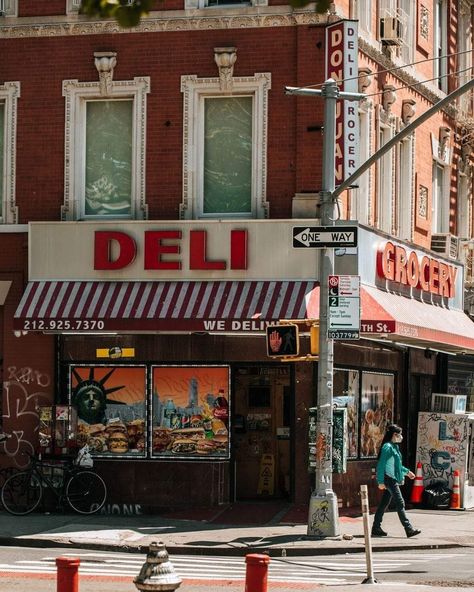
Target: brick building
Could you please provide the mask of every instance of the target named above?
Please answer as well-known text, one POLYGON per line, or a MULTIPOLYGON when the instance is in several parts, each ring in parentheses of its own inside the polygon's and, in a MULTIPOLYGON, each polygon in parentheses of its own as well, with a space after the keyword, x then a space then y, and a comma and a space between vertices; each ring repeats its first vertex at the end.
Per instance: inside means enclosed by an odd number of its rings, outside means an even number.
MULTIPOLYGON (((280 320, 318 320, 319 278, 317 250, 293 248, 293 227, 317 223, 321 173, 323 100, 285 95, 284 86, 305 87, 324 83, 329 52, 327 29, 342 20, 357 32, 355 80, 346 81, 368 97, 357 106, 360 141, 354 142, 361 162, 427 109, 472 75, 472 2, 395 0, 334 2, 328 15, 270 0, 225 3, 200 0, 163 0, 135 29, 123 30, 114 22, 89 20, 79 15, 77 0, 4 0, 0 24, 0 158, 1 213, 0 238, 0 317, 3 384, 3 430, 14 435, 3 446, 0 463, 25 466, 25 454, 48 440, 39 406, 75 404, 80 417, 73 437, 94 447, 97 468, 108 480, 110 501, 149 508, 216 504, 257 497, 306 503, 312 486, 308 465, 308 409, 317 403, 315 362, 283 362, 266 356, 265 325, 280 320), (263 459, 270 465, 271 480, 262 480, 263 459)), ((359 221, 359 247, 336 258, 336 273, 361 275, 361 341, 336 341, 334 395, 347 397, 349 440, 347 472, 334 477, 334 486, 343 507, 358 505, 359 484, 369 480, 385 423, 396 419, 407 429, 407 453, 415 460, 416 412, 427 408, 431 392, 448 392, 452 359, 467 377, 474 345, 474 324, 464 312, 462 255, 470 265, 473 214, 470 152, 472 125, 472 94, 467 94, 425 122, 360 178, 358 185, 341 195, 340 220, 359 221)), ((309 352, 309 327, 302 321, 301 351, 309 352)))

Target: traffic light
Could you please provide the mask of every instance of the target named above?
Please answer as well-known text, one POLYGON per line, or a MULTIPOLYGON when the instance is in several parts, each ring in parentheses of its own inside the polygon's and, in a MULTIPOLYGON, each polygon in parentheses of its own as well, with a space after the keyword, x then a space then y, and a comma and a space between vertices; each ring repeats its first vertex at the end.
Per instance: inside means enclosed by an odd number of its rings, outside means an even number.
POLYGON ((299 337, 298 326, 294 324, 281 324, 279 325, 273 325, 266 328, 267 355, 270 357, 279 357, 298 356, 299 352, 299 337))
POLYGON ((319 325, 312 325, 310 329, 310 353, 313 355, 319 355, 319 325))

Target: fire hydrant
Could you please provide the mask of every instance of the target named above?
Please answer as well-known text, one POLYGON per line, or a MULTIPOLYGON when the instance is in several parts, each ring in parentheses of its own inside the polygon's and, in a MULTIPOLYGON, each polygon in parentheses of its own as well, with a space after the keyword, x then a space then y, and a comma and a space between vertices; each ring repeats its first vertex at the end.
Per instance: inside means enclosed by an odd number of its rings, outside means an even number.
POLYGON ((177 589, 181 585, 182 581, 180 577, 175 573, 174 568, 170 561, 164 542, 152 542, 149 547, 146 560, 142 567, 138 576, 134 579, 134 583, 137 589, 141 591, 156 591, 171 592, 177 589))

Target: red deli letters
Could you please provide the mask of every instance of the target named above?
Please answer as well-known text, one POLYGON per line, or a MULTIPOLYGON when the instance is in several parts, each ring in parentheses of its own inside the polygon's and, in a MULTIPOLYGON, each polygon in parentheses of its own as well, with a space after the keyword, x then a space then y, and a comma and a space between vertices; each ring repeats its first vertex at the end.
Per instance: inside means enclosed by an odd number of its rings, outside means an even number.
MULTIPOLYGON (((230 230, 230 261, 222 260, 208 260, 207 255, 207 230, 190 230, 189 237, 189 270, 226 270, 229 264, 230 269, 237 270, 247 269, 247 230, 230 230)), ((95 231, 94 244, 94 270, 113 270, 122 269, 134 262, 138 252, 138 246, 136 240, 125 232, 117 231, 95 231)), ((166 255, 179 255, 181 251, 182 230, 150 230, 144 232, 144 270, 182 270, 182 263, 180 259, 165 259, 166 255), (176 242, 166 243, 162 242, 171 240, 176 242)))

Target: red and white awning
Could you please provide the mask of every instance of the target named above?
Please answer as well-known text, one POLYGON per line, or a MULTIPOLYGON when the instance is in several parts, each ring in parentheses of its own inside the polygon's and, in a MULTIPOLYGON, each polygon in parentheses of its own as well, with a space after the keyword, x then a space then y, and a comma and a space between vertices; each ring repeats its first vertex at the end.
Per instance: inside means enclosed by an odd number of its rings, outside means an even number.
POLYGON ((392 341, 418 347, 437 349, 454 353, 464 351, 472 353, 474 349, 474 322, 463 312, 459 310, 451 310, 441 306, 433 305, 380 290, 375 287, 363 286, 361 297, 361 331, 364 336, 376 337, 377 334, 383 334, 392 341))
MULTIPOLYGON (((141 331, 186 332, 263 332, 268 323, 280 320, 317 320, 319 316, 319 284, 314 281, 249 281, 131 282, 31 281, 28 285, 15 314, 14 329, 32 331, 84 331, 137 332, 141 331)), ((455 352, 465 351, 474 352, 474 323, 463 312, 421 302, 364 285, 361 289, 361 337, 380 338, 409 345, 455 352)))
POLYGON ((241 331, 263 331, 267 323, 281 319, 304 319, 318 311, 319 290, 315 291, 318 282, 310 281, 227 281, 161 282, 118 282, 34 281, 29 283, 15 314, 13 328, 22 330, 57 331, 241 331))

